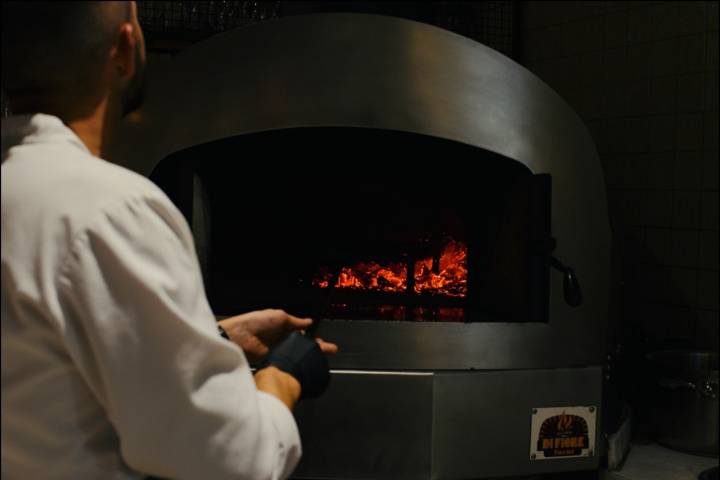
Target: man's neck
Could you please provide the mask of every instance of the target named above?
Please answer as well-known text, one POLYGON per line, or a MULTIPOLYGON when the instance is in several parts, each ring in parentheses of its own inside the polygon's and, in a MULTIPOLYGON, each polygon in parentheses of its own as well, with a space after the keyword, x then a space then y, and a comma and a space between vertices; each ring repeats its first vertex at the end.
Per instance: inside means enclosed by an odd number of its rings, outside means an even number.
POLYGON ((110 126, 111 119, 108 110, 108 103, 106 98, 99 104, 92 113, 81 118, 63 119, 67 126, 77 135, 94 156, 102 157, 109 138, 110 126))

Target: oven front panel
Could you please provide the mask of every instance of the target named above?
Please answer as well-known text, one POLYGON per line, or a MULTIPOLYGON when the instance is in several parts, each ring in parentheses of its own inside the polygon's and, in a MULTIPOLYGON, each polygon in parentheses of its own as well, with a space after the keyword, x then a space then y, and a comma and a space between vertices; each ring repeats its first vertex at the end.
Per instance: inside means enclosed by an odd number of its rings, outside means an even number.
MULTIPOLYGON (((533 409, 582 406, 596 408, 595 421, 600 426, 602 412, 600 411, 602 372, 600 368, 403 374, 396 372, 334 371, 329 389, 322 398, 300 401, 295 412, 304 447, 304 455, 292 477, 299 479, 475 479, 569 471, 597 469, 602 452, 594 451, 585 457, 537 461, 532 459, 530 451, 533 409)), ((595 444, 602 433, 595 429, 595 444)))
POLYGON ((320 322, 316 335, 340 344, 340 352, 330 359, 331 367, 341 369, 417 370, 518 369, 600 365, 605 346, 602 325, 595 324, 579 314, 564 324, 561 319, 551 320, 546 324, 540 323, 515 324, 511 323, 418 323, 332 320, 320 322))

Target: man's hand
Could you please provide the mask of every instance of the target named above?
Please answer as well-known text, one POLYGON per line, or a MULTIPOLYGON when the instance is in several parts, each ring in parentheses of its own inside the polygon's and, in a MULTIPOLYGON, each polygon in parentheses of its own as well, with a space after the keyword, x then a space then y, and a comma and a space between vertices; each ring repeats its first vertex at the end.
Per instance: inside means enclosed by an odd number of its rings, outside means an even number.
MULTIPOLYGON (((272 309, 256 311, 224 319, 219 321, 220 326, 224 329, 230 340, 242 348, 248 358, 252 362, 257 362, 266 356, 271 348, 283 340, 291 333, 295 331, 301 331, 308 328, 312 325, 312 320, 308 318, 299 318, 288 314, 282 310, 272 309)), ((316 338, 321 350, 327 354, 335 354, 339 348, 334 344, 316 338)))

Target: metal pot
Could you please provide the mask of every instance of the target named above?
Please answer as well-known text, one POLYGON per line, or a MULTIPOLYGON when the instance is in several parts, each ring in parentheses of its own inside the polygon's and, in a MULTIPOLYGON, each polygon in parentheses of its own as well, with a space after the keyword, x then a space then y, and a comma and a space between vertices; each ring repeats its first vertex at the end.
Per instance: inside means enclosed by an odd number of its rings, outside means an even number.
POLYGON ((694 454, 713 456, 718 456, 718 357, 717 353, 686 351, 663 351, 650 354, 648 358, 653 366, 655 395, 653 396, 652 417, 652 427, 655 439, 659 443, 670 448, 694 454))

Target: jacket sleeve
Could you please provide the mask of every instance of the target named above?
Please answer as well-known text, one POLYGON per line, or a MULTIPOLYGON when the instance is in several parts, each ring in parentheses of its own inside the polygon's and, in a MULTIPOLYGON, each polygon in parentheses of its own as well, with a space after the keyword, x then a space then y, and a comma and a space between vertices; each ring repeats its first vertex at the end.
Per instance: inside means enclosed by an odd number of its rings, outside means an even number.
POLYGON ((219 337, 205 294, 191 234, 183 217, 166 198, 136 197, 104 209, 73 243, 71 254, 64 263, 59 279, 59 301, 68 321, 62 326, 64 339, 76 365, 104 408, 119 437, 123 459, 132 468, 146 474, 179 479, 242 479, 255 480, 287 478, 297 463, 301 454, 299 435, 292 413, 276 397, 257 391, 248 363, 240 347, 219 337))

